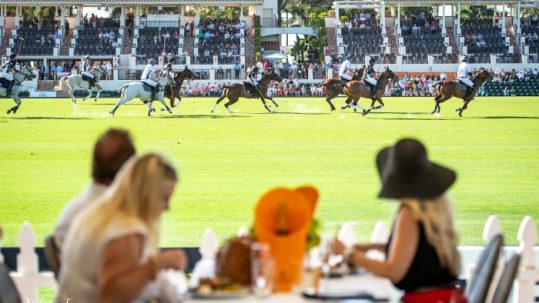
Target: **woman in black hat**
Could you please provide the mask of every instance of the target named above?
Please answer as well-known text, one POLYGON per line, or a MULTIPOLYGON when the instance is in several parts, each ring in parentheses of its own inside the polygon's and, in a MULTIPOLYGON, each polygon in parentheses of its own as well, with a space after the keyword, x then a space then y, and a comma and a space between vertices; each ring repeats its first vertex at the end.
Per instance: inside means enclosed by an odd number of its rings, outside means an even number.
POLYGON ((379 197, 397 200, 401 204, 397 213, 389 240, 386 245, 358 245, 344 252, 342 243, 336 243, 335 250, 344 254, 351 265, 362 267, 375 274, 390 279, 395 286, 405 292, 402 301, 406 303, 453 302, 466 302, 460 290, 455 285, 460 269, 460 262, 457 247, 457 235, 454 229, 452 211, 446 192, 456 179, 455 171, 429 161, 425 147, 415 139, 401 139, 394 146, 384 148, 378 153, 376 161, 382 184, 379 197), (365 257, 365 252, 370 249, 379 249, 385 251, 386 258, 383 262, 365 257))

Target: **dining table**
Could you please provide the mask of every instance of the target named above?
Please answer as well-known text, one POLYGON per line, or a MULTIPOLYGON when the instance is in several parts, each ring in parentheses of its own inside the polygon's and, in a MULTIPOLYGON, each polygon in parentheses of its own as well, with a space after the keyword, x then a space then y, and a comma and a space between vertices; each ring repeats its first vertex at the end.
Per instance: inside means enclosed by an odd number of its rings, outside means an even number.
POLYGON ((240 295, 220 296, 211 297, 212 295, 199 296, 193 295, 187 297, 183 302, 190 303, 211 303, 227 301, 232 302, 239 302, 288 303, 300 303, 321 301, 326 302, 399 302, 402 293, 394 287, 391 282, 387 279, 375 276, 369 273, 358 275, 351 275, 338 278, 321 278, 317 294, 305 295, 298 289, 288 293, 276 293, 266 296, 256 296, 246 291, 240 295))

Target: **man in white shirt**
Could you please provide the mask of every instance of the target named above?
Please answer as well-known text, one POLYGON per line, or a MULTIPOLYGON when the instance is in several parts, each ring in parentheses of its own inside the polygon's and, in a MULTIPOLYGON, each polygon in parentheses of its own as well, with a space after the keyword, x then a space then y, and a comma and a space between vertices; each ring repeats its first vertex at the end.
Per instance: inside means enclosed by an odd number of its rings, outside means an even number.
POLYGON ((350 62, 351 58, 351 56, 349 55, 347 55, 344 62, 341 65, 339 71, 339 76, 342 82, 345 83, 351 80, 352 80, 352 76, 350 73, 350 72, 352 69, 352 63, 350 62))
POLYGON ((141 76, 141 79, 143 83, 148 85, 151 89, 151 98, 150 102, 152 102, 155 98, 156 93, 159 89, 159 84, 160 83, 156 82, 155 68, 154 66, 156 62, 155 59, 149 59, 148 63, 143 72, 141 76))
POLYGON ((124 163, 135 153, 135 148, 128 132, 123 130, 115 129, 110 129, 98 139, 94 147, 92 169, 92 176, 93 182, 87 186, 85 190, 78 196, 72 200, 64 207, 54 228, 54 239, 58 247, 62 249, 64 241, 73 221, 86 207, 99 200, 103 195, 124 163))
POLYGON ((468 63, 468 57, 464 56, 461 63, 458 68, 457 75, 458 80, 465 85, 467 89, 466 94, 464 100, 466 101, 469 97, 474 85, 472 81, 470 80, 469 76, 472 70, 471 66, 468 63))

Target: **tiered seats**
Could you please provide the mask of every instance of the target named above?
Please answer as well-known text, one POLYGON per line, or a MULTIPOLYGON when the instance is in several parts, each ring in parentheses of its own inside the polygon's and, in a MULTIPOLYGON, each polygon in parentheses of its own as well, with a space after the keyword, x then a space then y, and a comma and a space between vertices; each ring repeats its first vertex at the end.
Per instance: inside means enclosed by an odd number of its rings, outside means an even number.
POLYGON ((402 31, 403 41, 406 48, 406 52, 409 56, 403 57, 403 62, 412 61, 408 63, 417 63, 424 64, 428 63, 428 55, 442 55, 446 52, 446 47, 444 43, 444 39, 441 32, 436 25, 435 30, 431 30, 430 28, 416 26, 416 32, 411 29, 415 27, 406 26, 402 31))
POLYGON ((235 21, 224 19, 209 18, 205 20, 201 20, 198 26, 199 30, 197 38, 198 38, 198 56, 195 56, 195 62, 202 64, 212 64, 214 55, 218 56, 218 60, 219 64, 232 64, 240 61, 240 43, 242 36, 241 29, 245 27, 245 24, 235 21))
POLYGON ((115 55, 115 47, 118 36, 118 28, 99 28, 87 27, 89 28, 78 29, 78 37, 76 40, 75 55, 115 55))
MULTIPOLYGON (((501 29, 496 26, 488 25, 487 21, 483 20, 478 20, 474 22, 467 20, 474 25, 466 25, 462 26, 462 34, 465 39, 465 43, 471 63, 490 63, 490 54, 494 54, 507 55, 508 51, 501 33, 501 29), (479 23, 484 25, 475 25, 479 23)), ((509 60, 512 58, 508 56, 501 56, 502 60, 509 60)))
POLYGON ((525 42, 529 47, 529 53, 532 54, 538 54, 539 52, 539 39, 536 39, 536 37, 539 37, 539 25, 522 25, 521 28, 522 37, 525 37, 525 42))
POLYGON ((20 49, 19 55, 25 55, 29 56, 36 55, 53 55, 53 49, 55 46, 56 35, 57 31, 53 28, 38 29, 36 28, 26 28, 22 27, 17 32, 17 38, 23 38, 24 41, 20 39, 16 39, 16 45, 13 47, 16 49, 20 49))
POLYGON ((361 23, 346 24, 341 30, 346 55, 351 55, 353 59, 353 62, 365 62, 364 55, 374 55, 378 56, 382 52, 383 42, 382 29, 369 19, 359 22, 361 23))
POLYGON ((503 96, 503 92, 506 87, 513 90, 512 94, 519 96, 535 96, 539 95, 539 76, 535 76, 528 79, 521 79, 517 78, 511 81, 512 82, 506 81, 496 82, 494 81, 486 83, 484 89, 492 96, 503 96))
POLYGON ((153 58, 155 59, 163 53, 163 47, 166 54, 170 53, 176 55, 177 53, 178 43, 173 36, 174 31, 178 31, 178 28, 168 27, 157 28, 155 27, 139 29, 139 35, 137 49, 137 64, 145 64, 149 58, 153 58))

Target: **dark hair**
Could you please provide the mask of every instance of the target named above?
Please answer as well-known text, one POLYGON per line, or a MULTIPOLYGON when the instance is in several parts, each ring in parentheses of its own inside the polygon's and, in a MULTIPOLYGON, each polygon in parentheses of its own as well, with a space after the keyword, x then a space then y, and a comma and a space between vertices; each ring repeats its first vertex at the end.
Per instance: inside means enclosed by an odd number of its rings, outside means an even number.
POLYGON ((124 130, 116 129, 110 129, 98 139, 94 147, 92 169, 92 177, 95 182, 107 184, 111 183, 122 166, 129 158, 135 154, 135 148, 128 132, 124 130))

